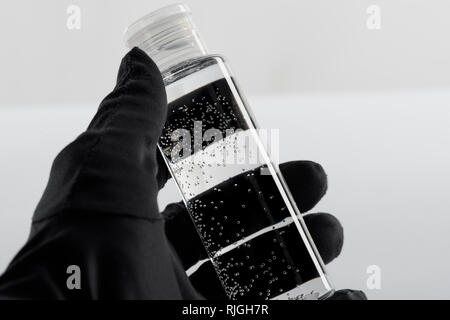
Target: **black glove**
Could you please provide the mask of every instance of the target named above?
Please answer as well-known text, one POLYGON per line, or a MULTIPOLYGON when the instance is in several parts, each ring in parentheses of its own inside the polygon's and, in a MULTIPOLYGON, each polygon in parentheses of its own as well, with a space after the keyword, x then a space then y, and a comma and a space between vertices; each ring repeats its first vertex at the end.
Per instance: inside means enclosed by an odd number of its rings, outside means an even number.
MULTIPOLYGON (((196 299, 201 297, 193 288, 165 233, 164 222, 157 205, 157 193, 169 177, 166 168, 157 152, 156 145, 166 118, 167 106, 164 85, 157 67, 145 53, 135 48, 125 56, 120 67, 116 87, 103 101, 87 130, 60 152, 53 163, 48 184, 34 214, 29 239, 10 264, 0 279, 0 298, 26 298, 49 299, 83 298, 88 299, 106 298, 125 299, 196 299), (81 288, 68 286, 68 266, 79 266, 81 280, 81 288)), ((319 166, 310 162, 298 162, 282 166, 294 194, 302 195, 302 210, 310 208, 317 202, 326 190, 325 175, 319 166), (310 183, 319 183, 309 186, 298 175, 322 175, 319 180, 311 176, 310 183), (301 186, 295 181, 303 181, 301 186)), ((183 235, 174 236, 174 231, 180 230, 180 223, 189 218, 180 204, 170 205, 164 214, 167 218, 167 226, 169 237, 185 266, 206 255, 190 221, 183 226, 183 235)), ((315 214, 306 220, 325 260, 329 261, 338 255, 342 246, 342 228, 336 219, 327 214, 315 214)), ((206 297, 221 294, 203 290, 205 277, 198 273, 199 279, 194 282, 206 297)))

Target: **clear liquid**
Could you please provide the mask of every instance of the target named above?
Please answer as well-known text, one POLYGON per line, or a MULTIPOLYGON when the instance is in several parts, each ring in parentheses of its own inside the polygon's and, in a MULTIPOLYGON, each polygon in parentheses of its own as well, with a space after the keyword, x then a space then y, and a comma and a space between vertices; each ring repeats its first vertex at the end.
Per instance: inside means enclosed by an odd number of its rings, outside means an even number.
POLYGON ((279 178, 270 170, 270 165, 256 140, 254 125, 240 99, 232 79, 224 74, 223 67, 213 65, 206 68, 211 70, 199 76, 198 72, 190 79, 181 79, 190 84, 181 87, 187 92, 179 97, 169 92, 182 92, 178 90, 168 90, 170 101, 167 121, 159 145, 181 192, 193 221, 229 299, 300 299, 319 298, 330 292, 331 288, 322 268, 321 264, 302 229, 286 194, 280 186, 279 178), (183 129, 192 136, 203 137, 212 127, 222 134, 222 139, 183 139, 175 142, 171 138, 174 130, 183 129), (174 151, 177 144, 191 149, 191 154, 180 154, 174 151), (256 145, 257 161, 250 161, 249 150, 256 145), (227 156, 217 161, 223 153, 227 156), (235 141, 245 141, 244 145, 235 141))

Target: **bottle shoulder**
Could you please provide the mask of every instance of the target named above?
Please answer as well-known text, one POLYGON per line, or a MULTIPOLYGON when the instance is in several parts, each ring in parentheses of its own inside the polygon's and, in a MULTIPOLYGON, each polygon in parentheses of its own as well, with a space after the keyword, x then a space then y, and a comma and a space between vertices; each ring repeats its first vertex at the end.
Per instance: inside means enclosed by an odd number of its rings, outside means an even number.
POLYGON ((162 72, 163 80, 166 86, 187 76, 194 73, 216 64, 223 63, 225 62, 225 58, 221 55, 215 54, 203 56, 196 58, 190 59, 182 62, 162 72))

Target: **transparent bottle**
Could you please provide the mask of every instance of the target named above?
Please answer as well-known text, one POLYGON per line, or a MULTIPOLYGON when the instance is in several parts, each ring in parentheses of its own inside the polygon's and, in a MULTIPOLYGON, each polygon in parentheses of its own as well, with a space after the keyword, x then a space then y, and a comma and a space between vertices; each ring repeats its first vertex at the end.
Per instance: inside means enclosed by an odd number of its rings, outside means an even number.
POLYGON ((307 299, 324 298, 332 294, 333 290, 322 261, 308 232, 298 209, 277 166, 271 161, 252 114, 240 91, 223 57, 208 53, 191 18, 190 12, 186 5, 178 4, 162 8, 143 17, 128 28, 125 35, 126 45, 130 48, 136 46, 142 49, 154 60, 161 72, 165 83, 168 101, 168 116, 159 144, 159 148, 184 200, 189 213, 229 299, 307 299))

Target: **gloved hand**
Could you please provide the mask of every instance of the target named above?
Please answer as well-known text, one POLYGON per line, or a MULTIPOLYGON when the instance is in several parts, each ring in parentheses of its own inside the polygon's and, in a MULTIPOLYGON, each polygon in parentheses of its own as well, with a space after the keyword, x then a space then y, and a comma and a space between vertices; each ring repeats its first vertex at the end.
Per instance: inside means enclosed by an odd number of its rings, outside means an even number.
MULTIPOLYGON (((166 117, 167 107, 164 85, 157 67, 143 51, 135 48, 125 56, 120 67, 116 87, 103 101, 86 131, 60 152, 53 163, 48 184, 34 214, 29 239, 0 278, 0 298, 28 298, 51 299, 81 298, 90 299, 106 298, 123 299, 194 299, 201 298, 187 277, 184 269, 205 256, 205 251, 182 204, 169 205, 161 216, 157 204, 157 193, 169 177, 167 170, 156 148, 166 117), (80 287, 69 286, 71 279, 70 266, 79 267, 80 287), (182 258, 180 263, 175 252, 182 258)), ((326 191, 326 176, 319 164, 298 161, 281 165, 284 175, 303 212, 311 209, 326 191)), ((306 222, 325 262, 329 262, 341 252, 343 238, 342 227, 333 216, 323 213, 305 215, 306 222)), ((207 298, 222 297, 222 292, 209 264, 205 264, 191 278, 196 288, 207 298)), ((352 290, 335 295, 342 298, 364 298, 364 294, 352 290)))

